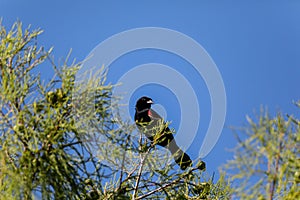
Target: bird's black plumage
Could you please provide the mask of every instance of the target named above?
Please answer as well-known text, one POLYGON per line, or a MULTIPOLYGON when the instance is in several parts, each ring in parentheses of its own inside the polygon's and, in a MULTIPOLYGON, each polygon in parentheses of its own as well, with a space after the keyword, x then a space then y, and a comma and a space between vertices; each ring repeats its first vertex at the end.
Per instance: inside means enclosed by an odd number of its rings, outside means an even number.
POLYGON ((167 125, 163 120, 161 116, 151 109, 151 106, 153 103, 152 99, 144 96, 139 99, 136 103, 135 112, 135 121, 140 131, 147 136, 147 138, 156 144, 166 148, 171 152, 174 157, 175 161, 180 167, 183 171, 188 167, 192 166, 192 161, 188 155, 180 149, 176 143, 172 132, 167 125))

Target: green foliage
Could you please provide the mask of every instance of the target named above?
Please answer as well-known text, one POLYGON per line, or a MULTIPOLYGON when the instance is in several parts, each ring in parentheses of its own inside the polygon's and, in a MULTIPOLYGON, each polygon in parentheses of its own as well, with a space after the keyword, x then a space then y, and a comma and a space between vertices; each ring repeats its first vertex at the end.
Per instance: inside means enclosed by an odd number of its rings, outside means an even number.
MULTIPOLYGON (((75 199, 87 193, 86 186, 84 180, 95 173, 87 171, 87 166, 91 163, 98 163, 87 152, 87 145, 83 142, 88 133, 77 125, 77 121, 72 112, 75 105, 71 95, 74 89, 74 77, 79 68, 79 64, 71 66, 64 65, 60 69, 56 69, 58 78, 52 80, 46 84, 41 83, 39 76, 32 71, 49 57, 51 50, 47 51, 38 47, 34 39, 43 32, 39 30, 33 31, 26 29, 23 33, 21 23, 16 23, 8 33, 1 25, 0 68, 1 72, 0 125, 0 194, 1 199, 31 199, 34 193, 41 195, 43 199, 53 198, 58 199, 75 199)), ((100 92, 99 101, 109 103, 105 96, 100 95, 105 91, 110 91, 111 86, 96 86, 80 91, 85 93, 100 92)))
POLYGON ((60 68, 55 65, 50 56, 52 49, 45 51, 42 47, 38 47, 36 37, 42 33, 41 29, 32 31, 28 28, 23 31, 21 23, 16 23, 9 32, 1 25, 0 36, 0 83, 0 199, 34 199, 35 194, 43 199, 229 199, 230 189, 223 177, 216 183, 203 177, 205 166, 201 162, 195 167, 183 172, 179 171, 174 163, 170 163, 170 155, 162 149, 155 150, 154 145, 146 141, 143 136, 135 132, 135 126, 128 122, 123 122, 113 111, 119 109, 111 92, 113 86, 105 83, 106 72, 103 67, 97 73, 83 74, 84 78, 75 83, 75 77, 80 69, 80 63, 68 65, 66 61, 60 68), (55 72, 55 78, 45 83, 37 73, 37 67, 46 66, 48 59, 55 72))
POLYGON ((280 114, 273 118, 271 118, 266 112, 258 118, 257 122, 248 117, 247 117, 250 127, 248 128, 241 129, 242 132, 246 134, 246 139, 242 140, 240 135, 237 135, 238 145, 234 151, 235 155, 233 160, 229 161, 225 168, 233 174, 231 178, 234 183, 238 183, 235 188, 234 195, 242 199, 300 199, 299 174, 300 164, 299 160, 300 150, 299 146, 300 142, 300 129, 298 121, 290 116, 286 119, 280 114))

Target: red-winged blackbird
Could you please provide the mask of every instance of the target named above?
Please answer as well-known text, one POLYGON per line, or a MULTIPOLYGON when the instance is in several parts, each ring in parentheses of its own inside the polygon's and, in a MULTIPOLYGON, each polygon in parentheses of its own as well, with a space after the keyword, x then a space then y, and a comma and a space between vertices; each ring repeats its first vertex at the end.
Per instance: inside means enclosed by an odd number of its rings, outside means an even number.
POLYGON ((180 149, 176 143, 172 132, 164 121, 162 117, 157 113, 151 109, 151 105, 153 102, 151 98, 147 97, 142 97, 136 102, 135 113, 135 122, 139 130, 149 139, 154 143, 166 148, 171 152, 174 157, 175 161, 180 167, 183 171, 188 167, 192 166, 192 161, 189 156, 180 149))

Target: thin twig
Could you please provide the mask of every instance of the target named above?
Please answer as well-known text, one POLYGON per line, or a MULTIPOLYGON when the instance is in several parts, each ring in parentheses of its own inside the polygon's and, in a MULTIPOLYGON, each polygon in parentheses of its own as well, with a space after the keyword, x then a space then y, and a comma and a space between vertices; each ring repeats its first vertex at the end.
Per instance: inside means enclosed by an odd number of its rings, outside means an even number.
POLYGON ((273 179, 270 187, 270 200, 272 200, 274 195, 275 189, 275 187, 277 183, 277 179, 276 175, 278 174, 279 165, 280 155, 282 148, 282 137, 284 133, 281 133, 279 137, 279 149, 276 157, 275 164, 275 170, 274 174, 275 176, 271 178, 273 179))
MULTIPOLYGON (((119 185, 117 190, 120 190, 121 188, 122 182, 123 184, 122 178, 123 180, 123 172, 125 163, 124 165, 125 161, 126 155, 126 151, 127 153, 126 149, 125 147, 124 151, 122 159, 122 163, 121 166, 122 166, 121 170, 120 174, 121 172, 119 180, 119 185)), ((126 148, 127 147, 129 139, 128 136, 126 142, 125 146, 126 148)))
MULTIPOLYGON (((137 178, 133 194, 132 198, 133 200, 135 199, 138 188, 139 183, 141 176, 144 163, 144 161, 147 155, 147 152, 143 158, 141 154, 140 157, 140 167, 139 169, 137 178)), ((143 148, 141 147, 142 143, 142 135, 140 132, 139 145, 140 143, 140 148, 143 148)), ((149 147, 148 151, 150 149, 149 147)))
POLYGON ((142 199, 151 195, 170 186, 174 185, 172 184, 176 184, 181 181, 179 180, 181 179, 177 179, 160 187, 155 189, 156 190, 153 190, 143 195, 136 198, 134 199, 137 200, 142 199))
POLYGON ((142 199, 151 195, 155 193, 165 189, 166 188, 175 184, 177 184, 181 182, 181 179, 188 175, 192 173, 194 171, 199 169, 196 167, 191 169, 182 176, 181 176, 169 183, 163 185, 163 186, 156 188, 156 189, 149 192, 136 198, 133 199, 136 200, 142 199))

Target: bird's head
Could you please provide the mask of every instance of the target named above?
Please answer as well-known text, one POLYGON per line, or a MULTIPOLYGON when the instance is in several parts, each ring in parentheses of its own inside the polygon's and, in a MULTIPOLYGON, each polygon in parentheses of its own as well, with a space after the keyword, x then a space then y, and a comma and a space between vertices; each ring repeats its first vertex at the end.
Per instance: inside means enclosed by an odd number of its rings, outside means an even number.
POLYGON ((138 100, 136 103, 136 109, 139 111, 141 111, 145 109, 149 109, 151 108, 151 104, 153 104, 154 103, 152 99, 148 97, 144 96, 145 97, 142 97, 139 99, 138 100))

